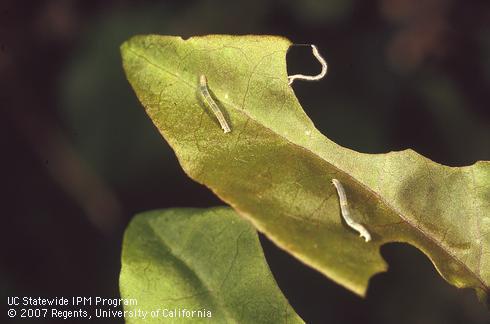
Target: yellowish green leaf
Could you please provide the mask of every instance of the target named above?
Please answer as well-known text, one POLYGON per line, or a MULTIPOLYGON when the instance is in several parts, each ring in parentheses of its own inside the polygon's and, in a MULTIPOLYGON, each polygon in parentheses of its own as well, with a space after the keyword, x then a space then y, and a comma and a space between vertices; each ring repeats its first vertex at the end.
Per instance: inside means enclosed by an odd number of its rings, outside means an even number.
POLYGON ((441 275, 456 287, 472 287, 483 299, 488 295, 490 278, 490 162, 479 162, 467 167, 448 167, 433 162, 410 150, 385 154, 362 154, 337 145, 319 132, 304 112, 287 81, 286 53, 291 43, 287 39, 271 36, 216 36, 196 37, 184 40, 179 37, 149 35, 135 37, 122 45, 123 64, 128 79, 151 119, 174 150, 185 172, 192 178, 208 187, 281 247, 342 285, 361 295, 365 294, 369 277, 387 268, 378 248, 388 242, 407 242, 419 248, 430 258, 441 275), (334 177, 344 185, 353 218, 364 225, 374 239, 367 243, 342 222, 337 194, 331 182, 334 177), (199 92, 198 81, 201 74, 205 75, 213 97, 231 125, 232 132, 225 135, 199 92))

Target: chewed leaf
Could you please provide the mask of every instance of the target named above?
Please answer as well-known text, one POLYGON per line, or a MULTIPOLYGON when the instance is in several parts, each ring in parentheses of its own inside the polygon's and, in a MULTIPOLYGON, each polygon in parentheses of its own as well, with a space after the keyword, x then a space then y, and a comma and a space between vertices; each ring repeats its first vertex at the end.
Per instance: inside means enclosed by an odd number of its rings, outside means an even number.
POLYGON ((166 322, 191 323, 207 322, 218 323, 304 323, 294 311, 277 286, 267 265, 255 230, 251 224, 240 217, 230 208, 188 209, 173 209, 147 212, 136 216, 126 230, 123 246, 120 282, 121 294, 123 298, 136 300, 137 304, 124 306, 124 310, 140 316, 126 316, 126 323, 162 323, 166 322), (141 316, 146 312, 146 317, 141 316))
POLYGON ((388 242, 407 242, 419 248, 430 258, 441 275, 456 287, 472 287, 484 298, 488 295, 490 278, 490 162, 480 162, 468 167, 448 167, 433 162, 410 150, 385 154, 362 154, 335 144, 318 131, 303 110, 288 83, 285 58, 290 42, 284 38, 269 36, 209 36, 186 39, 151 35, 134 37, 122 45, 123 63, 128 79, 153 122, 175 151, 182 166, 190 177, 207 186, 280 246, 298 258, 354 292, 364 295, 370 276, 387 268, 379 252, 380 246, 388 242), (209 88, 226 115, 233 131, 225 136, 213 116, 209 114, 197 94, 201 74, 206 75, 209 88), (346 192, 351 218, 370 233, 371 241, 367 243, 342 222, 338 196, 331 179, 338 179, 346 192))

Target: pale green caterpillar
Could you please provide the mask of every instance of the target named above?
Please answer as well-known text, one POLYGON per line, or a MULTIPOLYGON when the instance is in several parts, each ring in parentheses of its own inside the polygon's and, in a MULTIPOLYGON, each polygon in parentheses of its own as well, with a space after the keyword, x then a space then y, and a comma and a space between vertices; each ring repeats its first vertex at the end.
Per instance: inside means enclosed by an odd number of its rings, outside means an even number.
POLYGON ((206 75, 200 75, 199 81, 199 85, 200 91, 205 101, 210 107, 211 108, 213 113, 216 117, 222 128, 225 134, 231 132, 231 130, 223 114, 215 102, 212 98, 208 90, 207 85, 207 80, 205 76, 206 75))
POLYGON ((336 189, 339 197, 340 206, 342 215, 344 219, 348 226, 357 231, 360 235, 360 236, 364 238, 367 243, 371 240, 371 235, 367 230, 362 224, 358 223, 351 218, 346 196, 345 191, 341 183, 336 179, 332 179, 332 182, 336 189))

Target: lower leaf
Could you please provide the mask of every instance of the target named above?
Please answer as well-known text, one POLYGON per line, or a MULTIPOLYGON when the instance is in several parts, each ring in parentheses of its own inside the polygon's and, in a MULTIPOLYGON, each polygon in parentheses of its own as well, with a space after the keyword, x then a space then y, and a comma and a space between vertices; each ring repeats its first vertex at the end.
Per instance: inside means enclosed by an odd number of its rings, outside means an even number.
POLYGON ((301 319, 294 311, 277 286, 265 260, 257 234, 252 225, 238 215, 230 208, 221 207, 209 209, 195 209, 185 208, 151 211, 136 216, 127 228, 123 244, 120 283, 121 296, 127 299, 131 298, 137 300, 137 305, 125 305, 126 323, 160 323, 164 321, 192 322, 209 321, 216 323, 303 323, 301 319), (146 314, 146 318, 134 316, 130 317, 134 314, 146 314))

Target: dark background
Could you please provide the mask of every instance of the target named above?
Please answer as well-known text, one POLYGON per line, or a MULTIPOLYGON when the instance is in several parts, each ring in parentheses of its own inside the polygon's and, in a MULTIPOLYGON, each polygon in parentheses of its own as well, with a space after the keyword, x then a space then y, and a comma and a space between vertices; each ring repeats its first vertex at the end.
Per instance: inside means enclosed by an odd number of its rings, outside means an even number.
MULTIPOLYGON (((118 280, 123 230, 135 213, 165 207, 203 207, 223 204, 205 188, 186 178, 173 153, 146 116, 124 76, 118 46, 133 34, 150 33, 190 36, 214 33, 241 34, 276 34, 286 36, 296 43, 315 43, 330 65, 327 77, 318 83, 295 82, 294 89, 304 108, 321 131, 339 144, 363 152, 379 153, 410 148, 438 162, 453 166, 469 165, 478 160, 490 160, 490 3, 486 1, 413 0, 247 1, 74 1, 50 0, 46 1, 2 1, 0 5, 0 139, 2 176, 0 242, 0 310, 6 322, 6 296, 118 296, 118 280)), ((371 281, 366 299, 361 299, 277 249, 266 238, 261 238, 272 270, 282 290, 301 317, 311 323, 489 323, 489 314, 470 290, 458 290, 445 282, 423 254, 411 246, 390 243, 381 249, 390 266, 389 272, 375 276, 371 281)), ((289 73, 316 74, 320 67, 306 47, 293 47, 287 56, 289 73)))

